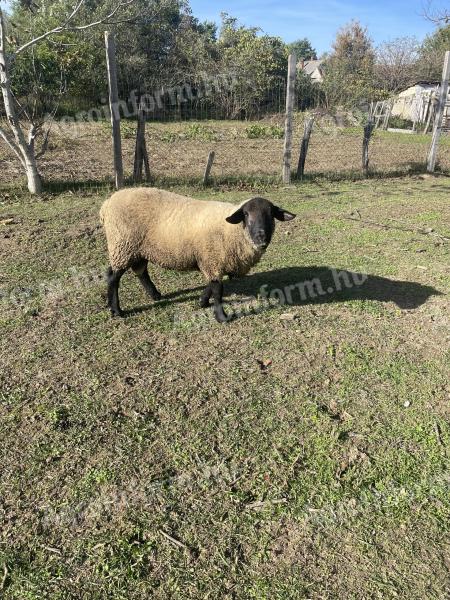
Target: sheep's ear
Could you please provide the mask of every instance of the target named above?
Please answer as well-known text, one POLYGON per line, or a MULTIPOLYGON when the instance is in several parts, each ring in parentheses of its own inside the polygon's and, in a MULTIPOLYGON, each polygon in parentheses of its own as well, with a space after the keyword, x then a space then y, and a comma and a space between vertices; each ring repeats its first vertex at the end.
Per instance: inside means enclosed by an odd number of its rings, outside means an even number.
POLYGON ((244 221, 244 213, 242 209, 243 208, 240 208, 234 213, 228 217, 226 219, 227 222, 231 224, 237 224, 244 221))
POLYGON ((296 215, 276 206, 273 206, 273 214, 274 218, 280 221, 289 221, 293 220, 296 216, 296 215))

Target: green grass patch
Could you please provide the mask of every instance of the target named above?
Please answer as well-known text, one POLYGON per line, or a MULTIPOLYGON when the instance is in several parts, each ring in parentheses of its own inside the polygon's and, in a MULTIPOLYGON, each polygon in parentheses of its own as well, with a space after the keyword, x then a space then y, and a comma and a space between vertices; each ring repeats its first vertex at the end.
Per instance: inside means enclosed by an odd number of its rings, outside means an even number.
POLYGON ((225 282, 227 311, 261 295, 262 285, 271 290, 318 280, 325 293, 298 294, 290 304, 274 304, 221 326, 197 306, 203 283, 199 274, 149 269, 166 298, 152 304, 131 272, 122 278, 121 300, 128 317, 113 321, 107 312, 103 274, 107 266, 106 245, 97 210, 112 190, 105 184, 89 194, 72 184, 34 199, 11 185, 1 203, 7 224, 0 226, 0 249, 3 259, 0 276, 0 426, 2 477, 0 483, 0 582, 2 598, 176 599, 225 598, 247 599, 364 598, 405 598, 417 600, 445 598, 449 573, 445 559, 448 520, 450 516, 448 454, 450 439, 448 412, 450 366, 448 296, 450 292, 448 231, 450 179, 415 177, 332 182, 326 178, 285 187, 274 179, 224 180, 206 189, 188 179, 158 180, 158 184, 203 199, 239 202, 258 193, 298 215, 293 222, 280 224, 263 259, 248 277, 225 282))

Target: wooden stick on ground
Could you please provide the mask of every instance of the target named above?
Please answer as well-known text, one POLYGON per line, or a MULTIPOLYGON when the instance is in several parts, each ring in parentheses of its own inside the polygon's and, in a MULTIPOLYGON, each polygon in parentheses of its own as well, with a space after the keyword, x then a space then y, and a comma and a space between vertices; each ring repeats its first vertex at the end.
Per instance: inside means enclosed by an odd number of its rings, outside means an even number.
POLYGON ((203 179, 203 185, 207 185, 209 181, 211 171, 215 157, 215 152, 211 150, 208 157, 206 166, 203 179))
POLYGON ((302 140, 299 159, 297 171, 297 179, 303 179, 305 169, 305 165, 308 151, 311 134, 313 129, 314 121, 314 116, 306 118, 304 125, 304 134, 302 140))

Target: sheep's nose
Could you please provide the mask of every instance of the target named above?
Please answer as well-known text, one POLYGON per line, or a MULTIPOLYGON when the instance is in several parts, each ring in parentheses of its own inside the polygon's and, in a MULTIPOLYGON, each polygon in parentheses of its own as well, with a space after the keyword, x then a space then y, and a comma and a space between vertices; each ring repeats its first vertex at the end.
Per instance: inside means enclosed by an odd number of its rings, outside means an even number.
POLYGON ((255 237, 258 244, 259 245, 265 247, 269 244, 267 244, 267 239, 266 232, 262 229, 258 230, 257 231, 255 237))

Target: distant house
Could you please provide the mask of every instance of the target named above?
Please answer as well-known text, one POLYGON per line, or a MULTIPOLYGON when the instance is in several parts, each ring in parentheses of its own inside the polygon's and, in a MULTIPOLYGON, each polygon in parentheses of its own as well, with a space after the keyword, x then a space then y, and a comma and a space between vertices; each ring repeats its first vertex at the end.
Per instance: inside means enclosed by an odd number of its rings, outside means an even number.
MULTIPOLYGON (((440 85, 440 81, 421 80, 409 87, 398 95, 395 100, 392 110, 392 116, 397 116, 415 122, 425 122, 429 113, 430 107, 435 105, 439 93, 440 85)), ((450 95, 444 113, 444 126, 450 118, 450 95)))
POLYGON ((321 83, 323 80, 323 75, 322 66, 325 62, 322 60, 301 60, 298 64, 298 69, 303 71, 307 75, 311 77, 313 83, 321 83))

